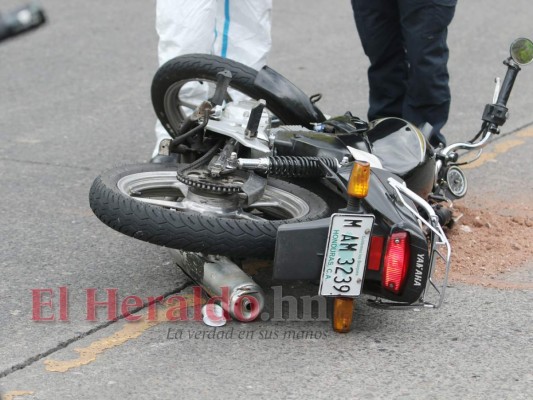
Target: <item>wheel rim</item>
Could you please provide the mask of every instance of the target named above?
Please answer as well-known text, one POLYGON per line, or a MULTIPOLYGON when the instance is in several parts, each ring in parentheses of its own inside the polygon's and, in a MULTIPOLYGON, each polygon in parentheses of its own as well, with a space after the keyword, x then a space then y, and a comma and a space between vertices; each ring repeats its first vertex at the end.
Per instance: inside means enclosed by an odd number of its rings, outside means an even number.
MULTIPOLYGON (((169 87, 164 96, 164 109, 171 126, 177 131, 186 117, 191 114, 202 101, 206 100, 213 94, 216 83, 213 81, 205 79, 190 79, 176 82, 169 87)), ((228 95, 227 101, 231 101, 228 95)))
POLYGON ((224 218, 258 220, 284 220, 303 217, 310 212, 307 202, 291 192, 269 185, 265 189, 263 196, 253 204, 242 206, 238 193, 221 195, 192 189, 177 180, 175 171, 155 171, 138 173, 125 176, 118 181, 117 188, 124 194, 136 200, 180 212, 195 212, 224 218))
MULTIPOLYGON (((185 119, 189 115, 204 101, 210 98, 214 94, 216 86, 216 82, 212 80, 196 78, 183 80, 173 83, 167 90, 163 99, 165 113, 172 128, 177 132, 185 119)), ((251 97, 230 86, 225 102, 249 100, 251 97)), ((279 119, 268 109, 272 119, 272 126, 279 125, 279 119)))

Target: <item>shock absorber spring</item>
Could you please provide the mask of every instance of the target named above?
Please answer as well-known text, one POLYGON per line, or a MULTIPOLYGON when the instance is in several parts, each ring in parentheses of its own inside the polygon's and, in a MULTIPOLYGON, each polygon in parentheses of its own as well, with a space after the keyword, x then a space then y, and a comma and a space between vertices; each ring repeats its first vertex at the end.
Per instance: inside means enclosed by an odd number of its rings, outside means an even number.
POLYGON ((295 178, 320 177, 325 175, 325 171, 321 166, 321 162, 334 171, 338 170, 338 161, 334 158, 327 157, 297 156, 271 156, 269 159, 269 164, 268 173, 274 176, 290 178, 295 178))

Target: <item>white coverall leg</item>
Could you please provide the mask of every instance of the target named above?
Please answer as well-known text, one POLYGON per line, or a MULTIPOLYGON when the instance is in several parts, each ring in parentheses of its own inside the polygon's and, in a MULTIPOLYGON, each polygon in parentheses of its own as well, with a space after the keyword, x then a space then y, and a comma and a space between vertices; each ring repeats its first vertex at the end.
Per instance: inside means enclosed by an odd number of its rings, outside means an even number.
MULTIPOLYGON (((183 54, 196 53, 214 54, 240 62, 258 70, 264 66, 271 47, 271 18, 272 0, 157 0, 156 11, 156 29, 159 36, 158 55, 160 66, 170 59, 183 54)), ((156 135, 157 141, 153 156, 158 154, 160 140, 171 138, 158 120, 156 126, 156 135)))

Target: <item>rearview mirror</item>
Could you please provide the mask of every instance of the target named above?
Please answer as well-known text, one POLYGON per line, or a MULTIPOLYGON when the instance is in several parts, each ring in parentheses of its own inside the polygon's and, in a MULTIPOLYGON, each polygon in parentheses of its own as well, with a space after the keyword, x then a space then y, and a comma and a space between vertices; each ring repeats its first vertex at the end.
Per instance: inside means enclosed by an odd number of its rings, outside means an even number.
POLYGON ((533 43, 530 39, 524 38, 519 38, 514 40, 510 48, 510 54, 513 60, 517 63, 521 65, 525 65, 530 63, 533 59, 533 43))

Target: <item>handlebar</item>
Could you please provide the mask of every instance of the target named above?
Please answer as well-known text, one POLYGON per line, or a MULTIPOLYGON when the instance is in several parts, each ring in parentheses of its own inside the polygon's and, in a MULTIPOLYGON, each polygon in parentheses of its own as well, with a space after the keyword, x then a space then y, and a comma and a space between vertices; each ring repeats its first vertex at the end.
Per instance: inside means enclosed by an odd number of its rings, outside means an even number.
POLYGON ((488 141, 492 135, 492 131, 487 128, 489 127, 484 127, 482 131, 482 135, 483 135, 482 139, 475 143, 455 143, 448 146, 440 151, 439 154, 446 157, 451 153, 460 150, 465 150, 469 151, 477 149, 483 147, 488 141))
POLYGON ((46 22, 46 17, 43 9, 38 3, 33 2, 6 13, 0 14, 0 42, 7 39, 11 38, 34 29, 42 25, 46 22))
POLYGON ((495 99, 492 104, 487 104, 485 107, 482 118, 484 122, 489 124, 488 131, 495 133, 499 133, 499 127, 505 123, 508 117, 508 110, 506 106, 518 73, 521 69, 517 62, 515 62, 511 57, 503 62, 507 67, 507 71, 503 82, 499 88, 499 80, 497 83, 495 95, 495 99))
POLYGON ((495 105, 506 107, 508 100, 518 73, 521 69, 519 65, 510 58, 506 60, 505 59, 504 63, 508 68, 503 82, 495 105))
POLYGON ((503 83, 500 84, 499 78, 496 81, 496 89, 494 98, 492 104, 487 104, 484 111, 482 119, 484 122, 481 130, 476 137, 469 142, 465 143, 455 143, 450 145, 439 151, 439 154, 446 159, 454 153, 460 150, 470 151, 484 147, 491 137, 493 133, 499 133, 498 127, 505 123, 508 116, 508 110, 506 106, 508 101, 515 81, 519 71, 522 69, 511 57, 503 62, 507 67, 507 71, 503 83), (481 136, 481 139, 476 142, 474 141, 481 136))

